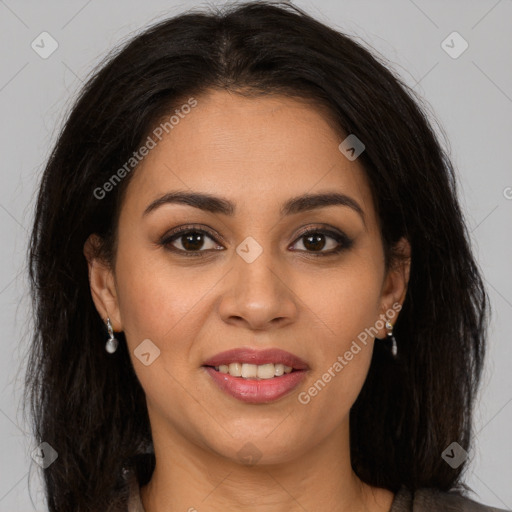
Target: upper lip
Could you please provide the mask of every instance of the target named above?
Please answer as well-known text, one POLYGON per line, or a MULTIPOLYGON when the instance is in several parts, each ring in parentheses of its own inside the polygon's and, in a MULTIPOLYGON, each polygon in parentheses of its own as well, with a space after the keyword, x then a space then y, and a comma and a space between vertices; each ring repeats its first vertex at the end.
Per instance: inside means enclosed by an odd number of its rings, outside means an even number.
POLYGON ((267 349, 238 348, 219 353, 205 361, 203 366, 213 366, 228 365, 231 363, 242 363, 260 365, 272 363, 285 365, 297 370, 306 370, 310 368, 304 360, 295 355, 283 350, 275 348, 267 349))

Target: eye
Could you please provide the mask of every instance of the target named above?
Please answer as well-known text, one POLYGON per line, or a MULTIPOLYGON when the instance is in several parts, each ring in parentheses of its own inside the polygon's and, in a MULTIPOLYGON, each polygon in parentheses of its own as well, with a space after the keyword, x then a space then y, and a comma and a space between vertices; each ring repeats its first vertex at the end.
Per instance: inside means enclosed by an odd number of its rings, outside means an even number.
MULTIPOLYGON (((225 250, 225 248, 217 243, 214 234, 207 230, 188 225, 176 228, 164 236, 159 243, 167 249, 185 256, 207 256, 204 253, 214 250, 225 250)), ((305 252, 314 256, 327 256, 337 254, 344 250, 349 249, 354 241, 342 232, 324 229, 315 228, 302 232, 297 240, 292 246, 299 244, 299 248, 299 252, 305 252), (303 249, 300 248, 301 243, 303 249)))
POLYGON ((303 232, 296 243, 301 243, 304 248, 299 250, 311 253, 315 256, 326 256, 336 254, 351 247, 354 242, 348 236, 341 232, 315 228, 303 232))
POLYGON ((172 251, 181 253, 186 256, 204 256, 201 253, 214 249, 214 250, 225 249, 218 245, 215 240, 214 235, 208 231, 190 226, 185 226, 173 230, 165 235, 160 244, 172 251), (210 242, 208 245, 208 239, 210 242))

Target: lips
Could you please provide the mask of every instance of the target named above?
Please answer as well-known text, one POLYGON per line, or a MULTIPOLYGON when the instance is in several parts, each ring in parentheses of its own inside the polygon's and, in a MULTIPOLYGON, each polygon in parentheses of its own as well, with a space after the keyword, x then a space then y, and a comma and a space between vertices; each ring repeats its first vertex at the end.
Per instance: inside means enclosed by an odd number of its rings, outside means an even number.
POLYGON ((245 403, 254 404, 261 404, 273 402, 282 398, 290 394, 306 378, 307 372, 303 370, 297 370, 279 377, 272 378, 268 380, 245 379, 241 377, 235 377, 228 374, 221 374, 212 367, 206 366, 205 371, 222 392, 233 398, 245 403))
POLYGON ((308 370, 310 366, 303 360, 295 355, 283 350, 274 348, 272 349, 257 350, 248 348, 239 348, 226 351, 215 355, 204 362, 203 366, 217 367, 221 365, 227 365, 234 363, 261 365, 273 363, 292 367, 293 370, 308 370))
POLYGON ((263 404, 273 402, 288 395, 304 381, 309 369, 308 364, 299 357, 280 349, 272 349, 258 350, 247 348, 239 348, 220 353, 205 361, 203 368, 219 389, 229 396, 243 402, 251 404, 263 404), (232 364, 239 363, 243 365, 254 365, 258 366, 272 363, 279 365, 287 366, 292 368, 291 373, 287 373, 264 380, 234 376, 218 371, 219 366, 232 364))

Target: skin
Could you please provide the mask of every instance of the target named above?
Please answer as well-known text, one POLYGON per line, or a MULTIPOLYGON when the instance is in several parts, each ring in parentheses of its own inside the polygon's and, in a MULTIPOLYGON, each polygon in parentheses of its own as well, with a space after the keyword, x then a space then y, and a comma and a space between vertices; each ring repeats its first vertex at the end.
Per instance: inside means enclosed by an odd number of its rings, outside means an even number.
MULTIPOLYGON (((409 259, 385 272, 382 239, 367 180, 359 160, 349 161, 337 148, 344 137, 335 131, 322 110, 295 99, 276 96, 249 98, 223 91, 211 91, 197 98, 199 104, 173 128, 140 164, 127 188, 118 224, 118 249, 113 270, 93 255, 94 235, 85 244, 93 300, 103 320, 110 317, 114 330, 125 332, 134 368, 146 395, 157 464, 151 481, 140 490, 145 512, 246 510, 250 512, 331 511, 388 512, 394 494, 361 482, 350 467, 349 414, 367 375, 374 343, 372 336, 350 362, 305 406, 297 400, 298 393, 308 390, 349 348, 360 332, 374 325, 393 304, 404 302, 409 274, 409 259), (222 351, 242 346, 260 348, 276 347, 292 352, 309 363, 308 375, 296 390, 270 404, 245 404, 221 392, 201 366, 206 359, 222 351), (147 215, 142 213, 153 200, 174 190, 204 192, 233 201, 236 208, 234 216, 207 212, 184 204, 164 204, 147 215), (193 223, 220 236, 215 239, 204 236, 205 257, 185 257, 158 244, 170 228, 193 223), (300 194, 335 191, 352 197, 364 211, 364 221, 353 208, 335 205, 281 217, 278 210, 285 201, 300 194), (299 229, 306 228, 337 228, 353 239, 353 245, 336 255, 314 256, 339 246, 329 235, 318 248, 299 235, 299 229), (147 367, 132 353, 144 339, 149 339, 160 349, 160 356, 147 367), (264 250, 256 260, 249 264, 235 252, 238 245, 250 235, 264 250), (245 466, 236 453, 249 441, 262 454, 256 465, 245 466)), ((184 252, 186 241, 182 236, 168 245, 184 252)), ((409 257, 408 243, 403 239, 398 247, 409 257)), ((386 338, 385 326, 376 337, 386 338)))

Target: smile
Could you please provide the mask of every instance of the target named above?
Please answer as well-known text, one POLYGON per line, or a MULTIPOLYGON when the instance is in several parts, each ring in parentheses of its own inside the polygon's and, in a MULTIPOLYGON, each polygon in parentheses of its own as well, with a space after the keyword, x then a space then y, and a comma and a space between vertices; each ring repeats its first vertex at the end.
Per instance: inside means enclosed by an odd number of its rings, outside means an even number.
POLYGON ((302 359, 288 352, 278 349, 259 350, 248 348, 228 350, 207 360, 203 366, 204 369, 221 391, 240 401, 248 403, 268 403, 279 399, 288 394, 299 385, 308 373, 309 367, 302 359))

